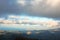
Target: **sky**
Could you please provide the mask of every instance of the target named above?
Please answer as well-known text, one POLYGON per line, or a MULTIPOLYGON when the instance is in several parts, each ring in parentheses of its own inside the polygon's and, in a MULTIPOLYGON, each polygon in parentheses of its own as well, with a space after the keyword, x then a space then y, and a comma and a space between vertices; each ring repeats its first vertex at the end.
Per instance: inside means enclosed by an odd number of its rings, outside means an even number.
POLYGON ((11 14, 17 15, 24 14, 34 16, 41 16, 46 17, 59 18, 60 16, 60 7, 59 3, 60 5, 60 0, 0 0, 0 17, 1 17, 11 14))
POLYGON ((18 29, 18 30, 22 29, 23 30, 45 30, 57 28, 60 28, 60 21, 59 20, 55 20, 51 18, 42 17, 38 17, 28 16, 18 16, 14 15, 11 15, 7 16, 7 19, 4 18, 0 18, 0 30, 4 30, 3 29, 5 30, 7 27, 10 31, 11 30, 14 28, 14 30, 18 29))
MULTIPOLYGON (((24 20, 24 22, 28 22, 28 25, 30 22, 33 23, 33 24, 36 23, 36 24, 41 24, 41 23, 48 26, 49 27, 49 26, 52 27, 52 26, 57 26, 57 25, 60 25, 59 22, 60 22, 60 0, 0 0, 0 22, 8 24, 7 23, 13 23, 14 24, 15 22, 14 23, 9 20, 8 20, 9 19, 9 15, 11 17, 10 15, 16 15, 13 18, 16 18, 17 17, 19 19, 19 16, 21 20, 21 17, 23 17, 24 16, 24 19, 23 20, 24 20), (29 20, 26 21, 26 17, 24 15, 27 15, 29 17, 29 20), (1 21, 1 18, 4 19, 4 21, 1 21), (39 21, 39 19, 42 19, 39 21), (45 22, 42 22, 42 20, 45 22), (6 19, 7 17, 8 19, 6 19), (32 21, 31 19, 33 19, 32 21), (33 16, 31 17, 31 16, 33 16), (34 17, 32 18, 32 17, 34 17), (57 21, 57 20, 59 20, 57 21), (22 15, 22 16, 21 15, 22 15), (20 16, 21 16, 21 17, 20 16), (44 17, 44 18, 43 18, 44 17), (4 19, 5 18, 5 19, 4 19), (31 19, 30 19, 31 18, 31 19), (33 18, 34 18, 34 19, 33 18), (37 19, 36 19, 37 18, 37 19), (31 20, 31 21, 30 21, 31 20), (47 22, 46 22, 47 21, 47 22)), ((36 27, 38 29, 39 27, 38 28, 36 27)), ((22 22, 22 21, 21 21, 22 22)), ((1 26, 1 25, 0 25, 1 26)), ((27 27, 28 28, 28 27, 27 27)), ((32 27, 31 27, 32 28, 32 27)))

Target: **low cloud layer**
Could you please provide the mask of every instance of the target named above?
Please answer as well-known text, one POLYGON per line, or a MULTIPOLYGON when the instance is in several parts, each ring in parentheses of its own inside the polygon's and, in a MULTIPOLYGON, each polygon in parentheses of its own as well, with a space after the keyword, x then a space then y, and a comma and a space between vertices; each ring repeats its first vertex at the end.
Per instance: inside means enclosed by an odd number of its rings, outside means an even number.
POLYGON ((59 21, 58 20, 50 19, 52 18, 48 19, 50 18, 45 18, 33 17, 33 20, 32 17, 26 16, 8 16, 8 18, 7 19, 3 18, 0 18, 0 24, 12 24, 10 25, 15 24, 25 25, 32 26, 30 25, 38 26, 51 27, 60 27, 59 21))
POLYGON ((60 16, 60 0, 0 0, 0 16, 4 16, 8 14, 9 15, 10 14, 19 15, 23 13, 24 14, 26 14, 34 16, 42 16, 46 17, 59 18, 60 16))

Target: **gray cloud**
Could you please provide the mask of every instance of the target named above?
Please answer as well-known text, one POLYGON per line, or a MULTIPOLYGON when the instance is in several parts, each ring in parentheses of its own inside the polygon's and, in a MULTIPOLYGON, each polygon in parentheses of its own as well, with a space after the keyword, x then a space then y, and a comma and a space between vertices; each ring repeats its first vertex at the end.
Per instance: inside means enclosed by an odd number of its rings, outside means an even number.
MULTIPOLYGON (((30 7, 26 8, 27 10, 26 11, 31 13, 29 14, 40 16, 53 17, 60 17, 60 8, 59 3, 60 1, 58 0, 57 1, 59 2, 56 2, 57 5, 53 4, 55 5, 51 5, 55 2, 54 1, 56 1, 56 0, 53 1, 53 3, 48 4, 50 3, 47 4, 47 1, 49 0, 44 0, 42 1, 37 4, 35 4, 30 7), (57 3, 58 3, 59 4, 57 4, 57 3)), ((52 1, 51 1, 51 2, 52 2, 52 1)))
POLYGON ((0 0, 0 17, 1 15, 4 16, 8 14, 17 14, 22 12, 23 11, 23 7, 20 3, 20 5, 17 4, 17 0, 0 0))
POLYGON ((39 0, 28 0, 28 1, 27 0, 23 0, 23 1, 22 0, 20 0, 20 3, 18 3, 18 0, 0 0, 0 15, 4 15, 4 14, 16 14, 18 15, 22 13, 29 14, 29 15, 33 15, 33 16, 45 16, 45 17, 54 17, 54 18, 59 18, 60 17, 60 6, 59 3, 60 3, 60 0, 42 0, 42 1, 39 1, 39 0), (24 3, 25 5, 21 4, 24 3), (25 3, 23 1, 25 1, 25 3), (21 1, 22 1, 22 2, 21 1))

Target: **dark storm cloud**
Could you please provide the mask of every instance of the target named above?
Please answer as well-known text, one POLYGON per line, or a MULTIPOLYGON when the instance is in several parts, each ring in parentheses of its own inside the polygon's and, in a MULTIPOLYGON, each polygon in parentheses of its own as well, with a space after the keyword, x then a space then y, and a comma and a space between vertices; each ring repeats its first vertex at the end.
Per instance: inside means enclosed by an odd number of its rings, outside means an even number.
POLYGON ((9 14, 16 14, 17 12, 17 14, 22 12, 23 8, 22 6, 17 4, 17 0, 0 0, 0 16, 4 15, 2 16, 9 14))
POLYGON ((0 15, 9 14, 15 14, 19 15, 19 14, 23 13, 35 16, 41 16, 50 17, 59 18, 60 16, 60 4, 59 6, 60 0, 27 0, 29 1, 25 0, 19 0, 20 3, 18 3, 18 0, 0 0, 0 15))

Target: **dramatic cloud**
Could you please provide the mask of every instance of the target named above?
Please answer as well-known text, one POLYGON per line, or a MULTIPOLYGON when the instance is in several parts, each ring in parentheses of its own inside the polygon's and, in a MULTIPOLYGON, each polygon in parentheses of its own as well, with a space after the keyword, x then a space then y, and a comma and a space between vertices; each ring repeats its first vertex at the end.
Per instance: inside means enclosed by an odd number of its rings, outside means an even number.
POLYGON ((23 11, 23 7, 20 3, 18 6, 17 0, 0 0, 0 16, 5 16, 10 14, 14 14, 14 15, 22 12, 23 11))
POLYGON ((32 1, 31 7, 29 4, 28 8, 26 5, 27 8, 24 10, 26 11, 32 15, 42 16, 51 17, 60 17, 60 5, 59 7, 60 0, 43 0, 41 1, 37 0, 39 1, 33 0, 35 1, 32 1))
POLYGON ((19 15, 23 13, 24 14, 28 14, 34 16, 43 16, 48 17, 59 18, 60 16, 60 0, 0 0, 0 17, 2 15, 4 15, 2 16, 11 14, 18 15, 19 15))
MULTIPOLYGON (((22 28, 20 29, 33 30, 42 30, 40 29, 44 30, 42 29, 48 29, 58 27, 60 28, 60 4, 60 0, 0 0, 0 30, 2 26, 3 29, 4 27, 11 28, 20 28, 18 29, 22 28), (59 20, 55 20, 54 18, 58 18, 59 20), (24 15, 28 15, 29 16, 24 16, 24 15), (13 16, 14 15, 16 16, 13 16), (21 15, 23 16, 20 16, 21 15), (30 17, 30 15, 31 15, 31 16, 30 17), (37 16, 39 17, 36 17, 37 16)), ((29 33, 28 32, 28 34, 29 34, 29 33)))
POLYGON ((44 18, 37 17, 33 17, 33 20, 32 17, 26 16, 14 16, 10 15, 10 17, 9 15, 7 19, 4 19, 0 18, 0 24, 18 24, 22 25, 22 24, 27 25, 31 26, 29 25, 39 26, 40 24, 40 26, 53 27, 58 27, 58 25, 60 25, 58 21, 51 18, 49 19, 50 18, 46 18, 42 17, 44 18))
MULTIPOLYGON (((25 16, 18 16, 10 15, 6 18, 8 19, 2 18, 0 18, 0 29, 4 28, 15 28, 19 30, 19 29, 30 30, 45 30, 57 28, 60 28, 60 23, 59 25, 60 21, 59 20, 55 20, 51 18, 47 18, 43 17, 39 18, 41 17, 37 17, 25 16)), ((29 34, 28 32, 27 34, 29 34)), ((12 29, 10 29, 10 30, 11 30, 12 29)))

